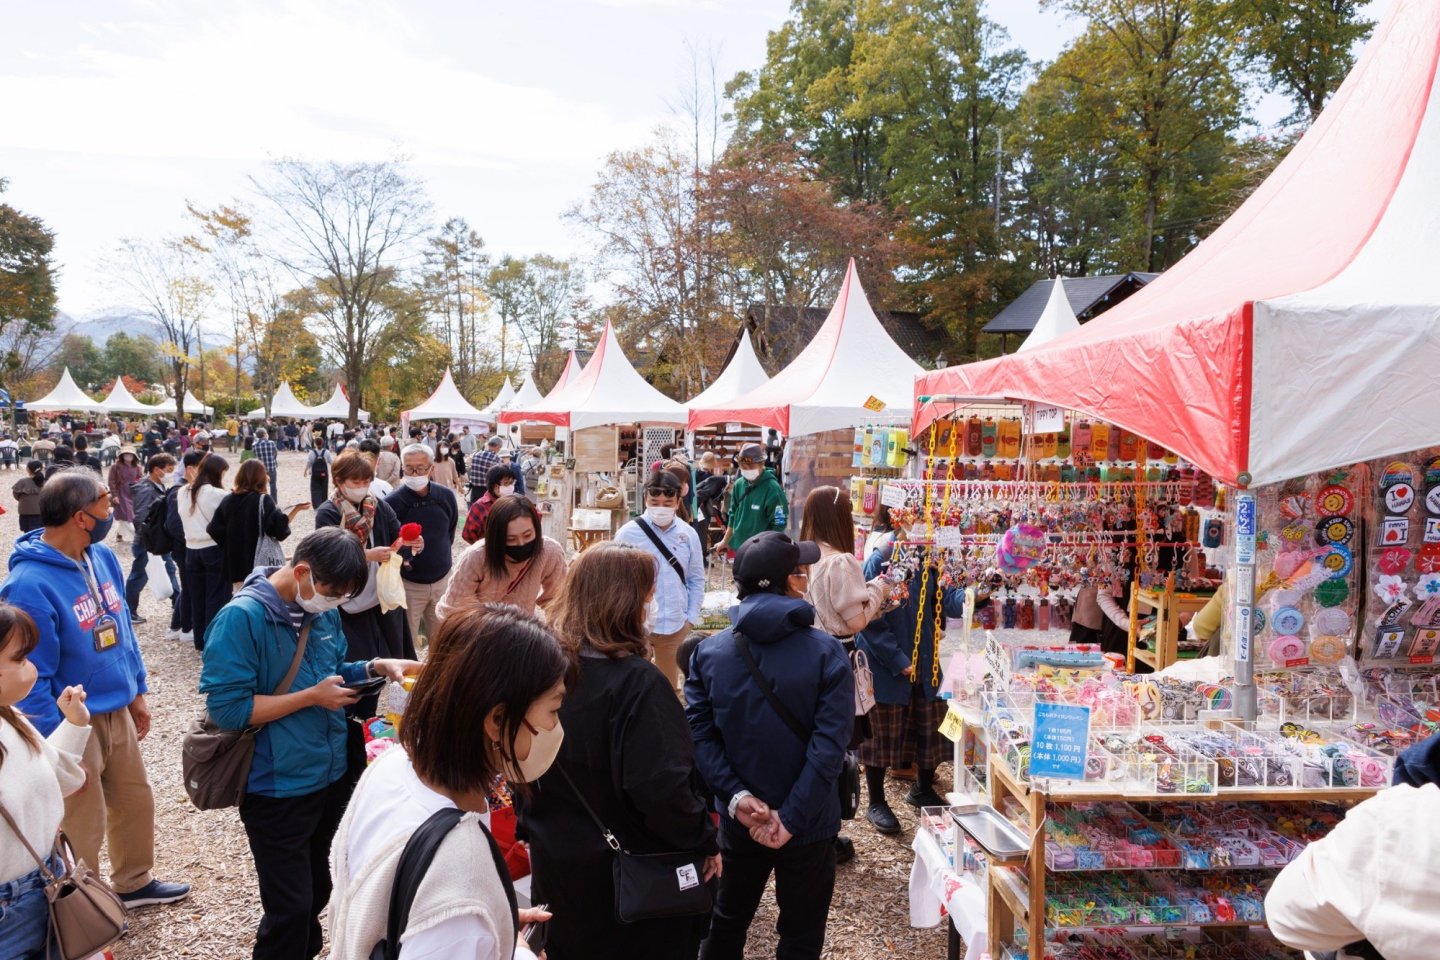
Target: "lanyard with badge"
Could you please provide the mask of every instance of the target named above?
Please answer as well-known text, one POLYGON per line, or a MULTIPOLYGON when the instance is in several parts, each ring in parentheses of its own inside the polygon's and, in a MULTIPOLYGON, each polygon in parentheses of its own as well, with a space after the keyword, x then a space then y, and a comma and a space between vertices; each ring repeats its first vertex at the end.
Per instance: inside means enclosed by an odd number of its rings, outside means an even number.
POLYGON ((89 563, 88 556, 81 562, 76 563, 86 581, 87 588, 96 604, 99 612, 92 631, 95 652, 104 652, 117 646, 119 642, 118 622, 109 612, 98 584, 89 563))

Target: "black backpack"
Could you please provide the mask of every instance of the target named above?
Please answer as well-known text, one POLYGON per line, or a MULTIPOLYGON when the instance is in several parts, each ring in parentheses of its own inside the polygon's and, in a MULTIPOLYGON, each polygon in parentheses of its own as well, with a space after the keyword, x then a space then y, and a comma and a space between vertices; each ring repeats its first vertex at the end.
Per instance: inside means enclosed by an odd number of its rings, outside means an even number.
POLYGON ((161 555, 170 553, 174 550, 177 538, 183 544, 183 526, 177 536, 170 526, 170 519, 173 513, 177 527, 179 523, 178 509, 172 510, 178 491, 178 487, 169 490, 151 504, 143 520, 140 534, 142 543, 146 551, 151 554, 161 555))

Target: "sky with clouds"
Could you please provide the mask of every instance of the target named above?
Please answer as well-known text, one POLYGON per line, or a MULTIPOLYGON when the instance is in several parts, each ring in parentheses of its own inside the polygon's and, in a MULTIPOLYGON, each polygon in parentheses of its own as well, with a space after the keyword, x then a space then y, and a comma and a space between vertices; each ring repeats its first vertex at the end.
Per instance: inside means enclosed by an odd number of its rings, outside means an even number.
MULTIPOLYGON (((0 176, 11 180, 4 201, 45 218, 57 234, 61 309, 76 315, 125 302, 124 287, 108 275, 104 262, 121 237, 157 238, 183 229, 186 200, 208 207, 251 192, 247 178, 276 156, 348 160, 407 154, 426 183, 438 217, 464 216, 497 252, 583 254, 587 240, 560 216, 585 193, 606 153, 639 145, 669 119, 690 79, 693 49, 713 55, 720 82, 763 61, 766 34, 786 19, 788 0, 445 0, 233 0, 224 4, 174 0, 72 0, 18 5, 7 13, 7 41, 0 49, 0 89, 5 90, 6 122, 0 125, 0 176)), ((991 0, 988 11, 1035 60, 1051 59, 1079 30, 1079 24, 1030 0, 991 0)), ((1375 0, 1371 11, 1378 14, 1394 0, 1375 0)))

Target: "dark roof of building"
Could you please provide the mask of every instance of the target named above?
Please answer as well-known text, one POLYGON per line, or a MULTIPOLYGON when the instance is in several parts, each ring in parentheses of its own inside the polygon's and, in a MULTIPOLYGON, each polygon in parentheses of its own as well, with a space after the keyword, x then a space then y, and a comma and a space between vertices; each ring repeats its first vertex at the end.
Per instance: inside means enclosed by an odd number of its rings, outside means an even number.
MULTIPOLYGON (((1124 299, 1159 276, 1158 273, 1131 272, 1118 275, 1064 278, 1064 287, 1067 298, 1079 321, 1083 323, 1124 299)), ((1045 308, 1054 280, 1046 279, 1037 282, 1007 306, 983 327, 984 333, 1030 333, 1045 308)))
MULTIPOLYGON (((801 308, 752 304, 745 310, 744 327, 750 331, 754 347, 763 367, 773 376, 791 362, 814 338, 829 314, 829 308, 801 308)), ((955 342, 946 330, 933 327, 918 313, 907 311, 888 311, 877 309, 875 313, 885 330, 904 352, 926 369, 934 367, 937 355, 956 357, 955 342)), ((739 339, 738 332, 725 361, 728 365, 739 339)))

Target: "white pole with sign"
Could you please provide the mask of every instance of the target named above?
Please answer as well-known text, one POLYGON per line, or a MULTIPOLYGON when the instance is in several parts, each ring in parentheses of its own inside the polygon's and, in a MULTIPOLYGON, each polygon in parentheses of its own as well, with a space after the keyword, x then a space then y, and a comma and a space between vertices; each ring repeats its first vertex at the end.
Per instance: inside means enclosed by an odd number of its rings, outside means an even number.
POLYGON ((1248 723, 1256 720, 1258 715, 1257 691, 1254 681, 1253 640, 1253 611, 1255 599, 1255 555, 1257 539, 1257 506, 1254 492, 1241 489, 1236 495, 1236 542, 1234 578, 1234 615, 1233 628, 1234 646, 1235 706, 1237 718, 1248 723))

